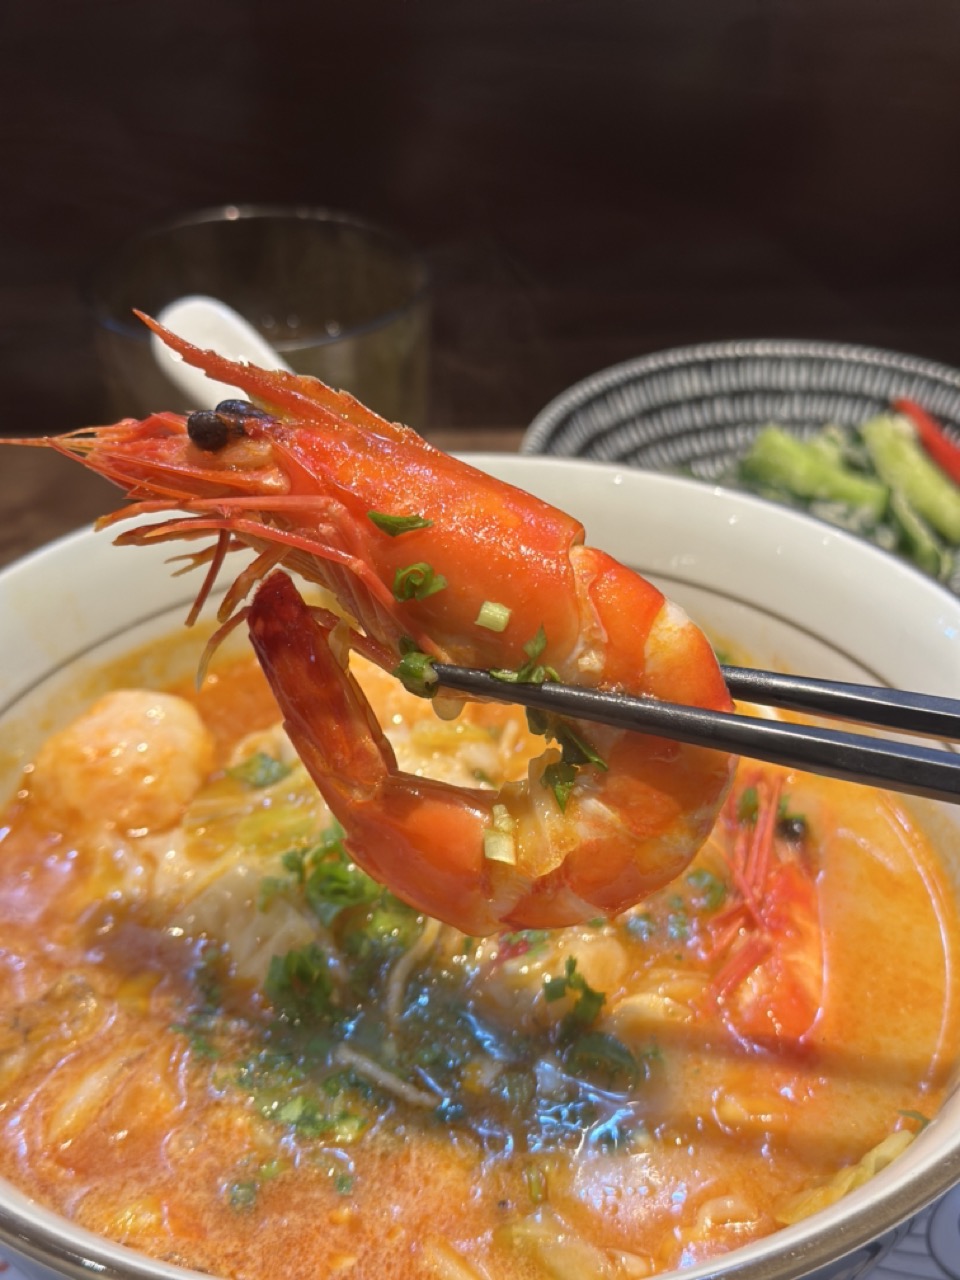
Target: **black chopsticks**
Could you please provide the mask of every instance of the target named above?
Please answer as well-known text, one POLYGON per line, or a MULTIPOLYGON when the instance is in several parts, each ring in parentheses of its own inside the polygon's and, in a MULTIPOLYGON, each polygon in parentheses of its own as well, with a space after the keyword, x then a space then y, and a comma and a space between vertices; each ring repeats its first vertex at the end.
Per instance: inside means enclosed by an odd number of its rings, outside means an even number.
MULTIPOLYGON (((554 683, 503 682, 484 671, 438 663, 434 667, 442 688, 486 699, 516 703, 562 716, 576 718, 733 753, 833 777, 960 804, 960 755, 955 751, 890 740, 812 725, 796 725, 554 683)), ((916 734, 933 735, 947 740, 960 739, 960 701, 943 697, 727 666, 722 669, 732 696, 759 705, 769 705, 916 734)))
POLYGON ((721 669, 732 697, 760 705, 767 705, 878 726, 899 731, 952 739, 960 738, 960 701, 940 696, 906 692, 875 686, 796 676, 724 665, 721 669))

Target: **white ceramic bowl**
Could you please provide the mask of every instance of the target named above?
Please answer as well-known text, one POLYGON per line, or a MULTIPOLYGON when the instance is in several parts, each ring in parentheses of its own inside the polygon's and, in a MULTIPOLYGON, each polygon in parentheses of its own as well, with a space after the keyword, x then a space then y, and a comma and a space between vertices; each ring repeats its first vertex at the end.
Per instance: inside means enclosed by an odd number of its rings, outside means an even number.
MULTIPOLYGON (((715 635, 743 641, 757 662, 834 678, 852 678, 951 695, 960 690, 960 600, 880 551, 804 517, 760 501, 673 477, 578 461, 491 455, 470 460, 576 514, 587 526, 588 538, 651 577, 715 635)), ((179 627, 197 582, 170 576, 166 549, 116 549, 108 536, 85 531, 54 544, 0 573, 0 714, 6 758, 0 772, 0 793, 10 794, 20 762, 53 727, 77 709, 76 687, 102 661, 179 627)), ((895 1240, 900 1224, 960 1181, 960 1096, 955 1096, 895 1164, 830 1209, 748 1247, 682 1273, 685 1280, 737 1276, 742 1280, 778 1280, 815 1275, 821 1280, 854 1280, 895 1240)), ((100 1276, 158 1280, 184 1280, 192 1274, 94 1237, 0 1183, 0 1243, 29 1277, 100 1276)), ((960 846, 954 812, 924 805, 924 820, 935 825, 955 881, 960 885, 960 846)))

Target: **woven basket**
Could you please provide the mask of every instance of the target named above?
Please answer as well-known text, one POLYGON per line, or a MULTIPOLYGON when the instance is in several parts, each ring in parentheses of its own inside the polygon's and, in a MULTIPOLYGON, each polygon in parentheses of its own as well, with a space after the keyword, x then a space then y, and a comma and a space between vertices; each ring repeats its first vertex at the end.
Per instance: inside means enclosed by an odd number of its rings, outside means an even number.
POLYGON ((521 451, 628 463, 651 470, 683 470, 708 481, 719 478, 744 453, 762 427, 772 422, 807 436, 829 422, 851 427, 888 408, 891 398, 908 397, 923 405, 960 441, 960 371, 924 359, 872 348, 811 341, 747 340, 679 348, 646 356, 604 370, 569 388, 544 408, 525 434, 521 451))

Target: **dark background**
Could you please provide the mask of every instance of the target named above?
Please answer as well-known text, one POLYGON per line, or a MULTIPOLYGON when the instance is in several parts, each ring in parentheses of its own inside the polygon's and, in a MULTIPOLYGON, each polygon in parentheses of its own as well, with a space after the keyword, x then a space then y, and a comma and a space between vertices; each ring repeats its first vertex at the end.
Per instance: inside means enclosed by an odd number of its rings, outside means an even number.
POLYGON ((3 70, 0 119, 0 387, 4 433, 66 429, 99 418, 101 396, 82 281, 128 235, 185 210, 225 202, 312 203, 347 209, 393 226, 425 250, 434 271, 435 326, 430 422, 443 428, 520 427, 563 387, 606 364, 678 343, 743 336, 812 336, 878 344, 960 364, 960 2, 951 0, 354 0, 297 4, 284 0, 56 0, 5 0, 0 17, 3 70))

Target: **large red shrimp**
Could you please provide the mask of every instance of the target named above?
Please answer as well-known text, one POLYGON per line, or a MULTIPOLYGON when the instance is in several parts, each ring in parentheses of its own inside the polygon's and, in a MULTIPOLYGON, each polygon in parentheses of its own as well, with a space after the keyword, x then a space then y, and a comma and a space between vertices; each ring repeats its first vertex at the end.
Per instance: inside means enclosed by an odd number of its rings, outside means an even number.
POLYGON ((388 669, 419 664, 428 694, 432 659, 615 690, 720 710, 732 707, 716 658, 704 634, 652 584, 585 541, 581 523, 546 503, 435 449, 410 429, 384 421, 353 399, 310 378, 261 370, 197 349, 146 320, 185 360, 252 397, 189 416, 167 413, 23 443, 50 445, 124 488, 130 504, 99 523, 131 516, 161 516, 120 534, 123 543, 213 538, 192 560, 209 565, 192 621, 230 549, 247 546, 256 553, 225 596, 220 617, 246 618, 257 656, 280 705, 291 740, 345 832, 355 861, 416 908, 478 936, 506 927, 552 927, 619 912, 680 874, 709 834, 730 784, 734 761, 723 753, 577 722, 544 725, 556 744, 530 763, 527 780, 496 789, 467 789, 403 773, 346 661, 351 647, 388 669), (333 592, 350 622, 307 607, 281 566, 333 592))

